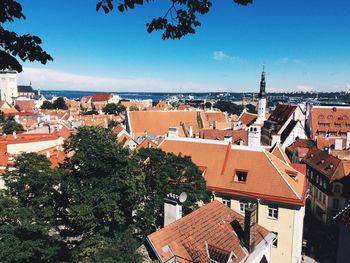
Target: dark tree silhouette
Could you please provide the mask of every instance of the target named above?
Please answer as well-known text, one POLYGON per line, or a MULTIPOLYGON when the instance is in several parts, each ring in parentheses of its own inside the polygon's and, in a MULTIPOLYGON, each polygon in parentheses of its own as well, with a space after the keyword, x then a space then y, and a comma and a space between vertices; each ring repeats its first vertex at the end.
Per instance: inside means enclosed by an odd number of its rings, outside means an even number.
POLYGON ((53 58, 41 48, 40 44, 42 43, 41 39, 37 36, 29 34, 19 35, 12 31, 6 30, 3 26, 5 23, 12 22, 16 19, 26 19, 22 11, 22 6, 15 0, 1 0, 0 3, 0 70, 12 69, 21 72, 22 68, 21 64, 18 62, 17 58, 23 61, 38 61, 43 64, 53 60, 53 58))
MULTIPOLYGON (((162 35, 162 39, 179 39, 188 34, 195 34, 195 28, 201 25, 200 21, 197 18, 198 15, 203 15, 209 12, 213 2, 209 0, 169 0, 169 9, 161 16, 157 18, 153 18, 152 21, 146 24, 148 33, 152 33, 154 31, 163 31, 162 35)), ((152 2, 156 2, 156 0, 99 0, 96 6, 98 12, 101 8, 106 14, 114 10, 115 5, 120 13, 130 9, 134 9, 136 5, 141 5, 152 2)), ((254 0, 231 0, 240 5, 246 5, 251 4, 254 0)))

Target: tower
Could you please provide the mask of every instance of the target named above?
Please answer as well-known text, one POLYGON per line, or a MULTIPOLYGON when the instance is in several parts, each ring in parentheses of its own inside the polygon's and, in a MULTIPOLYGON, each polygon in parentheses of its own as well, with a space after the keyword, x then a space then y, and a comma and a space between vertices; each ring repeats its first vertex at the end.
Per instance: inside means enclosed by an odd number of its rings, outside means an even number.
POLYGON ((17 76, 17 72, 13 70, 8 70, 4 71, 0 71, 0 100, 1 100, 5 101, 11 105, 13 104, 13 98, 18 97, 17 76))
POLYGON ((247 133, 247 142, 248 146, 258 147, 262 144, 260 144, 261 138, 261 127, 258 125, 252 125, 248 128, 247 133))
POLYGON ((264 68, 261 75, 260 88, 260 90, 258 98, 259 98, 258 105, 258 114, 256 122, 258 124, 263 124, 266 119, 266 106, 267 104, 265 87, 266 87, 265 77, 265 73, 264 68))

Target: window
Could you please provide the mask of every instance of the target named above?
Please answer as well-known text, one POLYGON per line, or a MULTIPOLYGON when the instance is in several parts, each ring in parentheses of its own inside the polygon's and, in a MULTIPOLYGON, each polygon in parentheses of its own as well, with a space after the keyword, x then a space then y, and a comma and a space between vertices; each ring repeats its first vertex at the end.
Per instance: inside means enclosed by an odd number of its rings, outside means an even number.
POLYGON ((338 194, 341 193, 341 186, 338 184, 334 184, 333 188, 333 192, 338 194))
POLYGON ((326 196, 324 193, 322 196, 322 202, 325 206, 326 202, 326 196))
POLYGON ((308 178, 310 175, 310 171, 311 170, 307 169, 307 174, 308 178))
POLYGON ((297 174, 297 172, 289 170, 285 170, 285 171, 292 179, 296 180, 297 174))
POLYGON ((316 182, 318 185, 319 181, 319 175, 317 173, 316 178, 316 182))
POLYGON ((230 199, 226 199, 222 198, 222 203, 228 207, 231 208, 231 200, 230 199))
POLYGON ((245 182, 247 178, 247 171, 242 171, 236 170, 235 175, 234 181, 237 182, 245 182))
POLYGON ((272 247, 276 248, 278 245, 278 233, 273 231, 272 232, 275 236, 276 234, 276 237, 273 242, 272 245, 272 247))
POLYGON ((313 179, 313 172, 314 171, 310 170, 310 178, 313 179))
POLYGON ((246 202, 239 202, 239 211, 242 213, 244 213, 246 208, 248 207, 248 203, 246 202))
POLYGON ((335 209, 339 209, 339 199, 333 199, 333 208, 335 209))
POLYGON ((278 206, 274 205, 268 205, 268 216, 269 218, 278 219, 278 206))

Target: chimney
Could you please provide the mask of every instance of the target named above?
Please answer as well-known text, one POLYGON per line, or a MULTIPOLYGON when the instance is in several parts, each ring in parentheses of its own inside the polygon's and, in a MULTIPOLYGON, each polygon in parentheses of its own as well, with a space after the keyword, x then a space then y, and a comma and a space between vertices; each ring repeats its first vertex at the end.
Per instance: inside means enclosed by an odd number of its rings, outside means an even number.
POLYGON ((346 149, 349 149, 350 145, 350 132, 347 132, 346 139, 346 149))
POLYGON ((253 126, 253 125, 249 127, 247 132, 248 134, 247 138, 248 144, 248 146, 257 147, 258 147, 262 144, 260 144, 261 140, 261 127, 259 126, 253 126))
POLYGON ((17 139, 17 136, 16 131, 13 131, 13 135, 14 139, 17 139))
POLYGON ((172 223, 181 218, 182 218, 182 205, 180 205, 179 198, 180 197, 174 194, 170 193, 169 193, 165 199, 164 197, 164 227, 172 223))
POLYGON ((224 137, 224 141, 227 142, 231 142, 232 144, 232 135, 230 134, 226 134, 224 137))
POLYGON ((49 158, 50 158, 50 152, 48 150, 46 153, 46 157, 49 158))
POLYGON ((188 131, 188 135, 191 139, 193 136, 193 127, 194 126, 190 125, 188 131))
POLYGON ((244 244, 249 253, 250 253, 254 250, 255 246, 256 231, 257 223, 256 204, 251 204, 245 209, 244 226, 244 244))

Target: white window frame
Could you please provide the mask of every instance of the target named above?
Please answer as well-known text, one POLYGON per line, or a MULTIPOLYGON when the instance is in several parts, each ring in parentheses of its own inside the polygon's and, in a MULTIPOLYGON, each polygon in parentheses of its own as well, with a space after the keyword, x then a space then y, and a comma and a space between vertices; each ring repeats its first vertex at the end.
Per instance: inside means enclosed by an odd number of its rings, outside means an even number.
POLYGON ((277 205, 268 205, 268 218, 278 220, 279 208, 277 205), (271 217, 270 215, 271 213, 271 217))
POLYGON ((245 209, 248 207, 249 203, 248 202, 244 202, 240 201, 239 204, 239 210, 241 213, 245 213, 245 209))
POLYGON ((231 199, 223 198, 222 199, 222 203, 226 206, 230 208, 231 208, 231 199))

